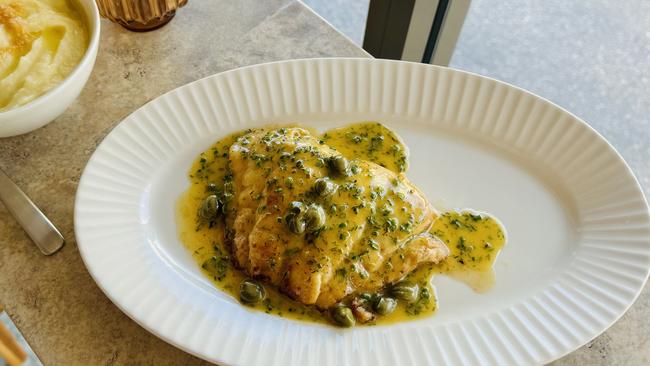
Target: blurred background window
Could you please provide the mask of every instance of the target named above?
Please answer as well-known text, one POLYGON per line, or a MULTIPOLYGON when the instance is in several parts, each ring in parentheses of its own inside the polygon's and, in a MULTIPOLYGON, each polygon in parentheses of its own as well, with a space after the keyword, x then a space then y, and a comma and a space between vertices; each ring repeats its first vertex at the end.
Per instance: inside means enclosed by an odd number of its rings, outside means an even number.
MULTIPOLYGON (((558 104, 587 121, 619 149, 634 170, 650 170, 650 162, 642 146, 628 146, 629 136, 642 136, 645 140, 650 140, 650 96, 647 92, 650 88, 650 1, 644 0, 615 1, 611 0, 577 1, 555 0, 536 1, 500 0, 305 0, 305 3, 343 33, 375 57, 404 59, 416 61, 428 42, 432 53, 430 62, 493 77, 529 90, 558 104), (435 21, 435 13, 443 4, 446 9, 456 9, 452 22, 444 13, 442 25, 442 37, 446 37, 443 54, 436 54, 441 48, 431 50, 431 40, 424 39, 435 21), (394 50, 401 41, 407 46, 406 53, 394 50), (416 10, 410 14, 403 9, 409 7, 416 10), (405 30, 404 23, 417 27, 405 30)), ((646 185, 650 182, 642 179, 642 184, 646 185)))

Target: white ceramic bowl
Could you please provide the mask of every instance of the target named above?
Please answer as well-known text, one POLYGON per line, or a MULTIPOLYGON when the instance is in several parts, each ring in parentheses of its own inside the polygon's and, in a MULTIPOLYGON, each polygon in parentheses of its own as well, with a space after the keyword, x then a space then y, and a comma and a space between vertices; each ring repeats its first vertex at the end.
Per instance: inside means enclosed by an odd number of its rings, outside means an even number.
POLYGON ((89 30, 89 43, 85 54, 75 69, 59 84, 41 96, 22 106, 0 113, 0 137, 9 137, 30 132, 43 126, 55 119, 67 109, 80 93, 87 81, 94 65, 97 53, 100 33, 100 22, 99 13, 94 0, 77 0, 84 12, 89 30))

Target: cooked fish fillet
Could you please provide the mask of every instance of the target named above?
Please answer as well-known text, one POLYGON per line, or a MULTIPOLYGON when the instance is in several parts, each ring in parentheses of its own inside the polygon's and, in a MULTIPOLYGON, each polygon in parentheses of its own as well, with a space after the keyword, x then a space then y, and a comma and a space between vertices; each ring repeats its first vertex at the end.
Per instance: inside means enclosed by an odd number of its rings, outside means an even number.
POLYGON ((427 232, 437 215, 420 191, 403 176, 369 161, 351 160, 346 170, 337 170, 332 163, 340 154, 304 129, 294 128, 253 130, 239 138, 229 151, 232 180, 225 186, 231 198, 227 205, 226 221, 229 239, 235 264, 251 276, 266 280, 297 301, 327 308, 353 292, 378 290, 385 285, 399 280, 422 263, 442 261, 449 253, 443 243, 427 232), (315 211, 321 215, 310 221, 306 210, 315 211), (305 225, 304 233, 300 231, 300 221, 305 225))

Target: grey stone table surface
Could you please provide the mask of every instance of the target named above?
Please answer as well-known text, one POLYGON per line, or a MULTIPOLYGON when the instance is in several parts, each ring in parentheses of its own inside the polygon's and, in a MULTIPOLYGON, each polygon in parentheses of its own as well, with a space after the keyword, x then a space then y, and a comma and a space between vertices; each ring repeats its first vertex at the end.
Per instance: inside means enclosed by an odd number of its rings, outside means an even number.
POLYGON ((98 144, 123 118, 148 101, 163 93, 189 82, 222 71, 252 64, 285 59, 336 56, 367 57, 366 53, 340 34, 299 2, 288 0, 191 0, 167 26, 149 33, 131 33, 110 22, 102 21, 102 33, 96 66, 87 85, 78 99, 62 116, 44 128, 22 136, 0 140, 0 166, 44 211, 60 229, 67 240, 65 247, 51 258, 42 256, 7 211, 0 204, 0 301, 45 365, 195 365, 202 361, 166 343, 143 329, 121 312, 100 290, 87 272, 77 249, 73 228, 74 195, 84 166, 98 144))

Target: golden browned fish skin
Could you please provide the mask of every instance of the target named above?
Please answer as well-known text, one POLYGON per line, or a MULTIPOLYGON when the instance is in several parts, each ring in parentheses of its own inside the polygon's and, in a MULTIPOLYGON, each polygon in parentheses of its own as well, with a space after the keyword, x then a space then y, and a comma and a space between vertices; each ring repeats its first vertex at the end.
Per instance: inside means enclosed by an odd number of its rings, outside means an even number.
POLYGON ((422 193, 407 180, 405 176, 386 169, 372 162, 352 159, 345 174, 335 174, 331 162, 339 153, 302 128, 254 129, 240 138, 230 147, 229 156, 232 179, 226 188, 231 197, 227 204, 226 224, 229 229, 229 240, 235 264, 249 275, 266 280, 297 301, 325 308, 338 302, 349 294, 361 291, 375 291, 388 284, 399 280, 422 263, 436 263, 447 257, 449 251, 442 242, 430 234, 428 230, 438 214, 430 206, 422 193), (302 233, 299 228, 291 227, 293 202, 301 208, 293 208, 302 215, 305 209, 322 213, 323 222, 316 220, 308 221, 302 233), (328 183, 325 193, 322 188, 326 185, 317 186, 324 177, 328 183))

